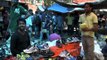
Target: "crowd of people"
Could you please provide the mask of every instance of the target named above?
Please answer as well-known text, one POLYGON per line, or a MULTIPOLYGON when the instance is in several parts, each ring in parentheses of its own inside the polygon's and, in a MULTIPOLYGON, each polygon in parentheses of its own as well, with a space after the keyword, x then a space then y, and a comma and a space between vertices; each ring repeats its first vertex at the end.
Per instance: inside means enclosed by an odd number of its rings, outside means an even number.
MULTIPOLYGON (((13 56, 15 56, 23 51, 23 49, 27 48, 32 45, 30 43, 30 42, 32 39, 33 36, 35 39, 39 39, 39 41, 48 40, 49 40, 49 35, 53 33, 57 33, 58 34, 62 37, 65 37, 67 34, 69 37, 74 36, 82 36, 81 39, 83 46, 86 60, 94 60, 94 51, 93 53, 94 47, 94 41, 95 33, 98 29, 99 28, 106 28, 107 24, 106 21, 107 23, 106 15, 100 15, 98 16, 92 12, 93 9, 91 4, 90 3, 86 3, 84 7, 85 9, 85 13, 81 15, 76 11, 73 13, 68 13, 64 14, 57 12, 49 11, 46 9, 43 11, 38 10, 33 13, 32 9, 27 9, 22 6, 19 4, 15 4, 10 8, 10 12, 6 11, 8 10, 3 10, 2 13, 0 13, 2 16, 0 18, 0 40, 4 39, 4 38, 8 39, 8 37, 11 37, 10 48, 13 56), (86 23, 86 26, 89 26, 84 28, 78 26, 84 23, 86 23)), ((102 52, 105 52, 103 49, 102 52)))
MULTIPOLYGON (((0 31, 1 35, 0 34, 1 38, 0 40, 2 40, 6 39, 6 40, 10 37, 11 37, 10 46, 11 51, 14 57, 15 56, 17 55, 15 54, 22 52, 22 50, 28 47, 29 45, 30 47, 30 43, 27 41, 31 41, 33 36, 35 39, 39 39, 42 43, 43 40, 49 40, 49 35, 53 33, 56 33, 64 37, 66 35, 62 35, 64 34, 64 30, 67 30, 67 29, 64 29, 65 27, 68 28, 67 27, 66 21, 69 24, 69 22, 70 21, 73 21, 71 20, 70 19, 74 19, 75 18, 70 18, 69 17, 71 17, 66 14, 68 16, 63 15, 62 13, 49 11, 48 10, 42 11, 37 10, 34 14, 32 10, 33 9, 27 9, 23 7, 23 6, 18 3, 13 4, 10 8, 9 6, 10 10, 8 10, 4 9, 2 13, 1 19, 3 19, 2 22, 3 20, 2 24, 4 25, 0 26, 1 27, 0 31), (17 47, 19 45, 22 44, 22 47, 21 48, 17 47), (6 37, 3 36, 7 35, 6 36, 6 37), (15 50, 16 48, 17 50, 17 51, 15 50), (67 19, 66 17, 67 17, 68 17, 67 19), (70 20, 69 21, 68 20, 68 19, 70 20)), ((67 32, 67 33, 69 32, 70 35, 73 34, 73 26, 71 27, 69 26, 68 29, 69 29, 67 32), (70 32, 71 30, 72 32, 70 32)), ((79 26, 74 25, 77 27, 79 26)))

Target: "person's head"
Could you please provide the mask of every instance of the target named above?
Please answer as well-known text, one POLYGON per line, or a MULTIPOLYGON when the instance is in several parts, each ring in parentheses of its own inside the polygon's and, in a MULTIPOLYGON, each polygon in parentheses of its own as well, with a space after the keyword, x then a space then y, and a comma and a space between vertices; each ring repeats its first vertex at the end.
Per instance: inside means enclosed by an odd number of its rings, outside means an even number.
POLYGON ((25 19, 19 18, 17 22, 18 28, 21 30, 25 30, 26 26, 26 22, 25 19))
POLYGON ((38 14, 40 12, 36 11, 35 10, 35 14, 38 14))
POLYGON ((33 15, 33 11, 34 10, 30 9, 28 10, 31 15, 33 15))
POLYGON ((84 8, 85 8, 85 12, 88 13, 88 12, 92 12, 93 8, 93 4, 91 3, 85 3, 84 8))

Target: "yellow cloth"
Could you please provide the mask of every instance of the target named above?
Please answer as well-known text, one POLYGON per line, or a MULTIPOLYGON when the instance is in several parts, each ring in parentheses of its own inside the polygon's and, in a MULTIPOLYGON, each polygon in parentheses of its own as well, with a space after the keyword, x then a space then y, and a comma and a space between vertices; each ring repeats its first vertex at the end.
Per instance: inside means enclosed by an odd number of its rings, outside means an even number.
MULTIPOLYGON (((93 28, 94 23, 98 23, 98 19, 96 15, 92 12, 90 14, 86 16, 85 14, 80 15, 79 21, 80 23, 84 23, 87 24, 88 27, 86 27, 90 29, 93 28)), ((94 32, 92 31, 87 31, 85 32, 81 31, 81 33, 82 35, 87 36, 94 37, 94 32)), ((79 29, 81 30, 81 28, 79 29)))

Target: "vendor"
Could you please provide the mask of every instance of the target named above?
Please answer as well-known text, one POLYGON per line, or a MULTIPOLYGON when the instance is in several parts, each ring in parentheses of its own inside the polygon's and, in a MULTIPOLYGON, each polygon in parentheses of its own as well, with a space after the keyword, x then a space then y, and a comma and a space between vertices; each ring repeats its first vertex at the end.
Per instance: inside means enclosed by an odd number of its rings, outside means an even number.
POLYGON ((14 32, 11 38, 10 47, 12 55, 15 56, 18 54, 21 54, 19 53, 23 52, 24 49, 28 48, 29 45, 30 47, 30 39, 27 31, 25 31, 26 23, 27 22, 23 19, 18 19, 17 25, 18 23, 18 28, 15 32, 15 34, 14 32))

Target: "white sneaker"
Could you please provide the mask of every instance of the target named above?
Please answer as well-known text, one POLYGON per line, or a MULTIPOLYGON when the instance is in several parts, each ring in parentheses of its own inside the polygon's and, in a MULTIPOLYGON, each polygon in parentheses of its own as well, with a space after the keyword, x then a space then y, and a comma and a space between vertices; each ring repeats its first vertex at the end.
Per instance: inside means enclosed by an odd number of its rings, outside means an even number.
POLYGON ((28 53, 33 53, 38 51, 37 47, 31 47, 31 48, 23 50, 23 52, 28 53))

